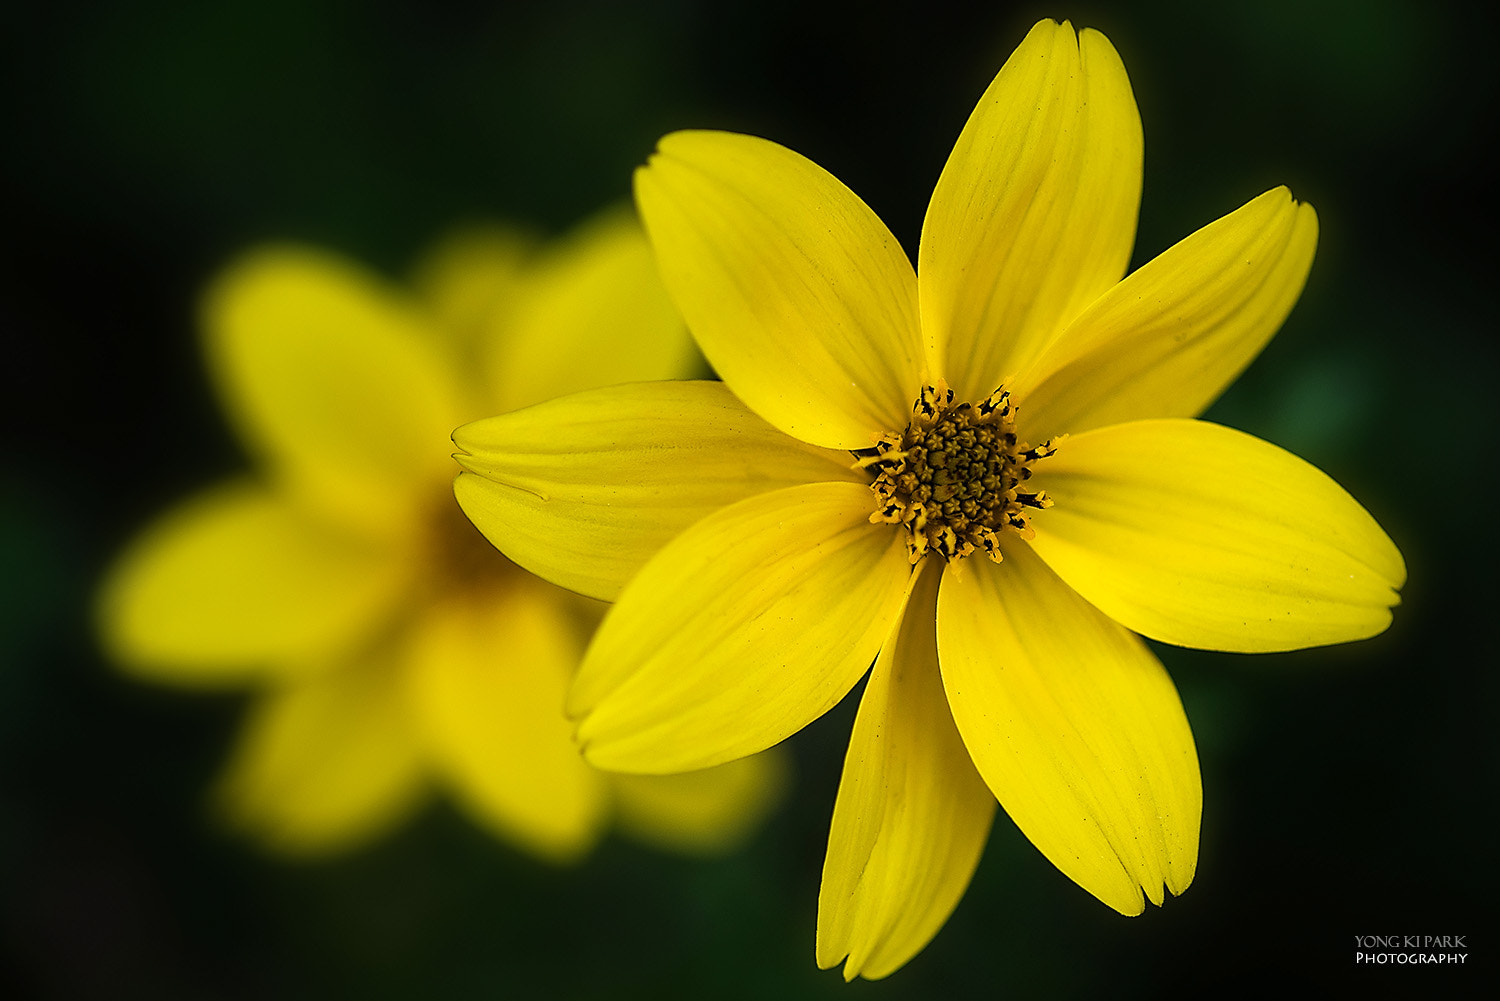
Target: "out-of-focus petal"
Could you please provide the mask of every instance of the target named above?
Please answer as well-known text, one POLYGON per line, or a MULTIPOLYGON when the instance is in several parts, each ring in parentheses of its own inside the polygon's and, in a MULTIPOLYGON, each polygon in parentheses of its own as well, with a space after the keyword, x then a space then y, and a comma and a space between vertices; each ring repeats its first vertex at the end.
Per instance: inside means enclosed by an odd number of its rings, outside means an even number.
POLYGON ((464 511, 494 545, 520 565, 554 583, 609 601, 659 547, 703 516, 746 497, 795 484, 831 480, 859 481, 847 454, 809 446, 780 432, 744 407, 721 383, 666 382, 625 385, 583 393, 461 427, 454 435, 459 462, 468 472, 459 476, 453 488, 464 511))
POLYGON ((259 485, 237 481, 203 493, 169 511, 134 540, 112 568, 101 591, 98 609, 102 638, 116 660, 132 673, 155 680, 190 685, 234 684, 253 678, 321 667, 349 651, 395 604, 409 574, 383 544, 352 536, 316 519, 259 485))
POLYGON ((1143 910, 1142 892, 1159 905, 1165 888, 1178 895, 1191 883, 1196 864, 1202 800, 1196 750, 1178 695, 1164 669, 1140 639, 1109 620, 1070 590, 1019 539, 1006 547, 1003 564, 968 559, 958 573, 945 573, 938 602, 938 645, 944 683, 958 728, 982 776, 1021 831, 1066 875, 1120 913, 1133 916, 1143 910))
POLYGON ((204 299, 203 319, 210 365, 230 416, 248 443, 267 460, 273 472, 345 523, 398 531, 423 493, 450 468, 445 439, 465 416, 449 346, 430 326, 428 316, 394 289, 341 258, 309 249, 273 246, 245 256, 221 276, 204 299))
POLYGON ((496 328, 508 320, 512 306, 522 293, 531 257, 536 251, 536 239, 522 231, 502 226, 464 228, 447 235, 421 257, 413 271, 412 283, 447 335, 453 338, 461 360, 473 361, 496 328))
POLYGON ((508 411, 578 391, 627 382, 682 378, 706 373, 686 326, 661 283, 652 251, 632 211, 620 210, 596 219, 563 240, 553 244, 529 267, 511 310, 496 317, 488 332, 482 371, 490 391, 488 414, 508 411))
POLYGON ((1286 650, 1366 638, 1386 629, 1406 573, 1401 554, 1373 518, 1333 480, 1296 456, 1242 432, 1201 421, 1175 419, 1114 425, 1067 438, 1055 455, 1038 464, 1036 482, 1054 498, 1055 506, 1033 517, 1035 551, 1073 588, 1117 622, 1154 639, 1195 648, 1245 652, 1286 650))
POLYGON ((943 363, 941 373, 962 399, 981 400, 1007 378, 1021 371, 1076 314, 1123 276, 1131 253, 1140 198, 1143 152, 1141 123, 1129 82, 1117 53, 1103 35, 1087 29, 1076 36, 1070 24, 1039 22, 1000 70, 969 119, 937 184, 924 224, 918 266, 922 325, 943 363))
POLYGON ((1095 301, 1013 386, 1030 441, 1130 420, 1196 416, 1217 398, 1272 338, 1297 300, 1311 266, 1317 238, 1317 218, 1311 206, 1295 202, 1285 187, 1269 191, 1168 249, 1095 301))
POLYGON ((915 276, 902 248, 875 214, 838 180, 807 159, 767 140, 724 132, 694 131, 666 135, 647 166, 636 171, 635 196, 666 284, 706 356, 720 376, 748 406, 781 430, 814 444, 845 449, 867 448, 880 433, 903 426, 924 374, 917 312, 915 276))
POLYGON ((968 885, 986 843, 997 801, 978 775, 952 719, 940 676, 934 622, 940 572, 935 565, 922 570, 897 632, 882 649, 861 700, 836 801, 820 893, 817 944, 817 965, 826 969, 845 959, 844 979, 885 977, 899 968, 927 944, 951 914, 968 885))
POLYGON ((269 691, 254 705, 231 760, 216 789, 218 804, 229 821, 275 850, 293 854, 320 854, 344 850, 388 830, 412 811, 424 789, 423 764, 398 673, 388 650, 378 652, 379 662, 355 664, 269 691))
POLYGON ((518 575, 508 587, 453 596, 438 603, 413 626, 408 679, 426 753, 472 816, 504 838, 554 861, 572 861, 590 849, 602 832, 608 804, 604 777, 584 762, 572 740, 571 725, 562 714, 567 685, 583 653, 584 637, 580 623, 568 615, 564 602, 577 599, 544 583, 518 575))
POLYGON ((832 707, 866 671, 894 623, 910 572, 903 540, 889 525, 870 525, 871 495, 866 486, 850 483, 813 483, 752 497, 703 519, 663 548, 626 587, 596 633, 568 698, 568 712, 581 720, 576 734, 590 762, 608 770, 659 773, 703 768, 765 749, 790 735, 832 707))
POLYGON ((622 831, 641 840, 679 851, 708 854, 724 853, 739 846, 761 823, 782 798, 789 780, 790 760, 781 750, 774 749, 706 769, 669 775, 610 774, 609 780, 616 797, 618 825, 622 831))

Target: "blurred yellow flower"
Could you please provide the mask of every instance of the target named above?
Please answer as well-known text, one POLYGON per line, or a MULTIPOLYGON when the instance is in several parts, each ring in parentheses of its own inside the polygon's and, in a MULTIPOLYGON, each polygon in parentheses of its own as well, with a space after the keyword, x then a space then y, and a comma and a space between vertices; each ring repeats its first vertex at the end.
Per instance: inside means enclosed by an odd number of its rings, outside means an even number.
POLYGON ((451 430, 478 415, 534 404, 553 395, 628 380, 684 377, 701 366, 633 216, 621 211, 601 217, 560 243, 538 251, 514 232, 474 232, 440 246, 418 270, 415 296, 334 255, 298 246, 270 246, 251 252, 227 269, 204 298, 202 324, 214 383, 260 472, 212 488, 168 511, 125 550, 101 587, 101 634, 112 656, 134 677, 182 686, 248 686, 257 696, 217 792, 227 816, 273 848, 298 854, 333 851, 382 832, 410 812, 433 781, 448 789, 478 823, 514 844, 555 861, 576 858, 593 846, 611 819, 656 843, 690 851, 727 847, 764 816, 780 786, 781 764, 767 756, 708 771, 658 778, 604 775, 582 762, 562 713, 565 690, 603 606, 533 577, 494 551, 464 518, 452 498, 451 430))
POLYGON ((1140 198, 1143 142, 1139 114, 1120 58, 1101 33, 1041 21, 1005 64, 971 116, 936 186, 924 224, 916 270, 877 216, 831 174, 765 139, 715 132, 672 133, 636 177, 636 198, 670 292, 723 383, 670 383, 597 390, 460 428, 459 503, 487 536, 524 567, 588 593, 617 600, 597 633, 568 697, 588 759, 601 767, 644 773, 712 765, 772 746, 836 704, 868 672, 834 811, 819 903, 817 962, 872 979, 890 974, 928 943, 965 892, 1000 802, 1023 833, 1065 874, 1124 915, 1185 889, 1195 874, 1202 798, 1195 744, 1173 683, 1141 637, 1210 650, 1265 652, 1366 638, 1386 628, 1406 571, 1400 554, 1371 516, 1326 475, 1273 445, 1196 418, 1265 346, 1298 298, 1315 252, 1316 216, 1281 187, 1191 235, 1126 278, 1140 198))

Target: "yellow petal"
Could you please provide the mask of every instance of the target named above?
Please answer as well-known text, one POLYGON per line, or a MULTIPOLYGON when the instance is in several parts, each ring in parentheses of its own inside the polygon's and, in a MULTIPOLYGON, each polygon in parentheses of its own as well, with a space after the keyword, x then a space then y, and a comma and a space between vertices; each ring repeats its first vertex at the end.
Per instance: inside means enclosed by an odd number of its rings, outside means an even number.
POLYGON ((1401 555, 1373 518, 1333 480, 1303 460, 1252 436, 1205 422, 1179 419, 1137 422, 1103 428, 1066 438, 1056 455, 1038 464, 1035 482, 1053 496, 1055 506, 1032 517, 1035 551, 1071 586, 1113 619, 1151 638, 1189 647, 1246 652, 1286 650, 1365 638, 1386 629, 1406 572, 1401 555))
POLYGON ((133 673, 159 681, 195 685, 237 683, 272 673, 322 667, 379 625, 398 598, 408 572, 382 544, 368 541, 316 520, 277 495, 249 482, 235 482, 206 492, 169 511, 134 541, 112 568, 100 592, 98 612, 102 636, 113 657, 133 673))
POLYGON ((461 397, 445 342, 414 304, 353 264, 318 251, 273 246, 248 255, 226 271, 204 299, 204 320, 209 358, 229 414, 245 438, 291 484, 345 522, 392 530, 431 483, 450 469, 445 440, 462 418, 461 397))
POLYGON ((422 764, 398 673, 386 650, 381 659, 322 674, 271 691, 255 704, 216 792, 220 807, 232 823, 258 837, 268 848, 293 854, 318 854, 342 850, 385 831, 413 810, 424 787, 422 764))
POLYGON ((535 239, 515 229, 499 226, 476 227, 451 232, 421 257, 413 271, 413 285, 465 358, 474 358, 478 353, 482 334, 487 340, 492 324, 506 320, 512 303, 521 295, 528 263, 535 250, 535 239))
POLYGON ((1298 298, 1310 269, 1317 239, 1317 218, 1311 206, 1295 202, 1284 187, 1266 193, 1173 246, 1096 300, 1013 387, 1029 440, 1040 441, 1056 434, 1146 418, 1196 416, 1219 396, 1275 334, 1298 298))
POLYGON ((590 762, 609 770, 658 773, 700 769, 764 749, 792 734, 833 706, 868 668, 897 615, 909 572, 904 541, 889 525, 870 525, 871 495, 867 486, 850 483, 813 483, 752 497, 698 522, 658 553, 625 588, 597 631, 569 696, 568 713, 582 718, 576 734, 590 762))
POLYGON ((778 748, 706 769, 669 775, 610 774, 609 780, 615 794, 618 822, 621 830, 639 839, 677 851, 708 854, 724 853, 739 846, 759 825, 783 797, 789 779, 790 761, 778 748))
POLYGON ((590 596, 612 601, 623 584, 666 542, 701 517, 748 496, 794 484, 827 480, 859 481, 847 454, 811 447, 776 430, 745 408, 722 384, 705 382, 632 384, 583 393, 464 426, 454 434, 460 464, 470 472, 458 476, 454 491, 466 514, 495 545, 518 564, 551 581, 590 596))
POLYGON ((1086 29, 1076 39, 1071 25, 1042 21, 1033 28, 984 94, 961 135, 938 182, 924 224, 918 263, 922 324, 943 364, 942 373, 961 399, 979 400, 1026 366, 1079 311, 1123 276, 1131 253, 1140 198, 1143 151, 1141 125, 1131 88, 1117 53, 1103 35, 1086 29))
POLYGON ((578 391, 627 382, 677 378, 704 374, 702 361, 657 272, 654 256, 634 215, 626 209, 603 215, 549 248, 526 272, 512 309, 491 323, 483 366, 491 392, 489 413, 508 411, 578 391))
POLYGON ((474 818, 503 838, 554 861, 572 861, 588 851, 602 832, 608 802, 603 776, 583 762, 562 709, 568 682, 581 658, 585 636, 564 602, 578 599, 538 580, 518 576, 510 587, 455 596, 435 606, 413 626, 409 682, 427 756, 474 818))
POLYGON ((1139 638, 1110 621, 1076 595, 1019 541, 1006 548, 1003 564, 971 559, 943 578, 938 604, 938 645, 944 683, 958 728, 982 776, 1019 829, 1065 874, 1112 908, 1130 916, 1143 911, 1142 892, 1161 905, 1164 887, 1178 895, 1191 883, 1196 863, 1202 800, 1196 750, 1178 695, 1164 669, 1139 638))
POLYGON ((817 963, 827 969, 845 958, 844 977, 877 979, 893 973, 926 945, 946 921, 970 882, 986 842, 997 801, 978 775, 950 714, 939 672, 934 620, 940 571, 932 565, 921 572, 897 633, 882 649, 861 700, 836 801, 819 898, 817 963))
POLYGON ((751 409, 785 432, 817 445, 848 449, 870 448, 873 436, 904 425, 923 376, 914 274, 903 250, 878 217, 843 184, 808 159, 767 140, 723 132, 680 132, 666 136, 648 165, 635 173, 636 199, 667 286, 702 349, 720 376, 751 409))

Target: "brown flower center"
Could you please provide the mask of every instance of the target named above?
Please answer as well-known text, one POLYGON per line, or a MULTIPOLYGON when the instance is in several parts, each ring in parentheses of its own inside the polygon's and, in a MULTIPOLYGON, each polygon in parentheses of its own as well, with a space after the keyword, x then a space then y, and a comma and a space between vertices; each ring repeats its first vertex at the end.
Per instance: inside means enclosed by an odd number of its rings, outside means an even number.
POLYGON ((493 546, 468 519, 450 493, 445 490, 427 513, 424 556, 428 564, 426 578, 438 588, 474 591, 503 588, 526 574, 493 546))
POLYGON ((859 466, 875 474, 871 487, 877 502, 870 521, 905 525, 910 561, 915 563, 930 550, 951 561, 982 549, 995 563, 1002 561, 998 534, 1009 529, 1026 539, 1035 536, 1027 521, 1028 509, 1048 508, 1053 503, 1044 492, 1028 492, 1020 488, 1032 475, 1031 464, 1056 452, 1050 441, 1034 447, 1019 442, 1015 429, 1015 410, 1002 387, 979 404, 953 403, 954 392, 941 383, 924 388, 904 431, 885 434, 872 449, 858 452, 859 466))

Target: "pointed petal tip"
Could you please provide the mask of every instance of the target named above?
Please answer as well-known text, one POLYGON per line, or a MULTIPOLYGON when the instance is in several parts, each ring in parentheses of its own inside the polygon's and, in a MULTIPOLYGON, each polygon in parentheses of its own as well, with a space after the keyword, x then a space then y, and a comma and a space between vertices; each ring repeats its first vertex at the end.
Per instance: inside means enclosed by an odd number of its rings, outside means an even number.
POLYGON ((646 156, 645 162, 637 165, 633 170, 631 175, 632 195, 638 204, 643 186, 649 183, 648 178, 652 170, 656 165, 661 155, 659 151, 654 150, 646 156))
POLYGON ((1192 880, 1192 872, 1188 874, 1185 882, 1175 885, 1174 874, 1169 872, 1160 883, 1143 884, 1144 899, 1138 910, 1125 916, 1139 916, 1146 911, 1145 903, 1148 901, 1157 908, 1164 908, 1169 900, 1179 897, 1185 892, 1192 880))
POLYGON ((592 767, 604 772, 645 776, 670 775, 713 768, 743 758, 757 751, 722 753, 695 753, 690 750, 677 753, 675 748, 662 749, 662 742, 650 740, 649 733, 644 741, 575 735, 575 742, 583 759, 592 767))
POLYGON ((705 142, 715 142, 720 137, 759 138, 726 130, 710 129, 680 129, 663 134, 647 157, 646 163, 637 167, 635 173, 637 177, 664 161, 673 160, 680 162, 695 159, 692 155, 695 145, 705 142))
POLYGON ((1259 198, 1276 201, 1278 211, 1287 213, 1291 216, 1300 216, 1303 223, 1312 227, 1315 235, 1317 228, 1317 216, 1313 205, 1307 200, 1298 198, 1289 185, 1283 184, 1272 188, 1263 193, 1259 198))
POLYGON ((839 974, 847 984, 861 977, 867 980, 875 980, 882 979, 892 971, 886 971, 876 974, 869 973, 860 961, 856 961, 851 953, 844 952, 824 951, 824 946, 820 941, 816 958, 816 964, 820 970, 830 970, 843 964, 839 974))
POLYGON ((582 730, 587 722, 587 718, 576 720, 569 716, 569 721, 574 723, 573 740, 579 754, 587 764, 602 771, 635 774, 647 773, 644 769, 624 767, 608 753, 608 748, 601 749, 598 741, 583 734, 582 730))
POLYGON ((1305 200, 1298 198, 1289 185, 1281 184, 1270 189, 1266 192, 1266 196, 1276 195, 1295 206, 1312 210, 1311 204, 1305 200))
POLYGON ((819 970, 830 970, 843 964, 840 974, 846 983, 852 982, 859 974, 858 968, 849 960, 849 956, 845 953, 826 949, 823 942, 819 941, 816 948, 815 961, 819 970))
POLYGON ((1158 908, 1165 907, 1168 899, 1180 897, 1189 887, 1193 879, 1196 860, 1192 860, 1185 875, 1181 875, 1169 866, 1168 871, 1158 880, 1143 880, 1133 886, 1134 895, 1122 894, 1118 899, 1107 899, 1099 896, 1100 901, 1124 917, 1139 917, 1146 912, 1148 902, 1158 908))
POLYGON ((1137 886, 1133 904, 1122 908, 1119 901, 1102 901, 1125 917, 1138 917, 1145 913, 1147 901, 1159 909, 1165 907, 1168 899, 1180 897, 1190 886, 1194 876, 1195 860, 1194 864, 1189 866, 1185 876, 1181 876, 1174 870, 1169 870, 1160 882, 1143 882, 1137 886))

